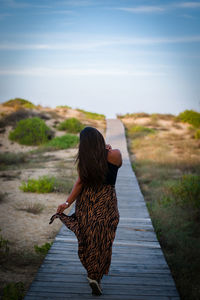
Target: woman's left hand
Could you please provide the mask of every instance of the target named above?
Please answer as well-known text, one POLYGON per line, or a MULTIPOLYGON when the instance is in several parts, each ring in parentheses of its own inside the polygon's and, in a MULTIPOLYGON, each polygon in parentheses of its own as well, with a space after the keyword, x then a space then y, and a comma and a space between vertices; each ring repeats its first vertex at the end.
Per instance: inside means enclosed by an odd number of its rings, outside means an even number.
POLYGON ((61 213, 60 214, 67 208, 67 204, 65 203, 61 204, 60 204, 57 209, 57 213, 61 213))

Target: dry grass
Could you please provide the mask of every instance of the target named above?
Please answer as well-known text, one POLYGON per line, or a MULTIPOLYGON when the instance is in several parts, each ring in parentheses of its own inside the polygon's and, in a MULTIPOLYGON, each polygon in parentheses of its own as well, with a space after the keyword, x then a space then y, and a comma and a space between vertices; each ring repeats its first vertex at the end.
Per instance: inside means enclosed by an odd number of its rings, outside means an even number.
POLYGON ((39 202, 30 202, 32 203, 28 202, 28 203, 24 201, 24 202, 17 205, 13 205, 15 209, 25 211, 29 213, 35 214, 39 214, 45 209, 45 205, 44 205, 39 202))
MULTIPOLYGON (((189 200, 186 204, 179 205, 176 197, 182 198, 177 184, 184 174, 200 175, 200 142, 194 139, 194 130, 187 125, 179 122, 172 116, 158 116, 142 119, 138 119, 138 124, 136 119, 124 118, 122 120, 126 126, 128 132, 132 125, 141 125, 151 128, 153 125, 157 129, 155 134, 142 137, 132 138, 127 132, 129 152, 131 153, 133 168, 136 173, 141 188, 143 193, 160 243, 174 278, 182 300, 189 300, 200 299, 200 290, 199 286, 200 276, 200 269, 199 248, 200 244, 199 211, 189 200), (172 196, 170 188, 172 185, 176 187, 177 196, 172 196)), ((197 186, 191 186, 189 188, 197 188, 197 186)))
MULTIPOLYGON (((0 281, 0 296, 2 296, 2 287, 4 287, 8 284, 12 282, 14 283, 19 281, 23 282, 25 290, 26 291, 27 291, 32 281, 34 275, 37 272, 38 268, 42 263, 44 259, 44 257, 33 252, 30 252, 26 250, 27 251, 20 251, 16 252, 10 251, 7 255, 3 256, 0 257, 1 268, 0 273, 1 280, 0 281)), ((9 299, 18 299, 16 298, 12 298, 12 297, 9 299)))
POLYGON ((5 201, 6 197, 7 194, 5 193, 0 192, 0 203, 4 201, 5 201))

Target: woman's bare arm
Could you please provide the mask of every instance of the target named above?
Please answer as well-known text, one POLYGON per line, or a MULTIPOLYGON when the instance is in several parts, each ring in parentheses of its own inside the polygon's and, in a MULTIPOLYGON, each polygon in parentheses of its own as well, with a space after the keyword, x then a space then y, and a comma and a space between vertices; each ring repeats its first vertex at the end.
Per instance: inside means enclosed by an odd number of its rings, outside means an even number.
POLYGON ((80 193, 82 189, 82 184, 79 176, 77 180, 78 181, 76 181, 70 194, 67 199, 67 202, 70 204, 68 205, 65 203, 59 205, 57 209, 57 213, 61 213, 75 201, 77 197, 80 193))
POLYGON ((112 163, 118 165, 116 166, 121 167, 122 163, 122 157, 121 153, 119 149, 115 149, 109 148, 108 155, 108 161, 112 163))

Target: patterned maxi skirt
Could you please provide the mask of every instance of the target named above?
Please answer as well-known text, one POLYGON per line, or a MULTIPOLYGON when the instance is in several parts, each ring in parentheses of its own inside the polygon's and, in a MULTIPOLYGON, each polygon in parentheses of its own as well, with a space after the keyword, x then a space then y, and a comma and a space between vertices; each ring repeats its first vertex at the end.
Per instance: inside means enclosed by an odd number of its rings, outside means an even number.
POLYGON ((81 262, 87 271, 88 277, 100 281, 104 274, 108 274, 111 261, 112 251, 112 245, 114 240, 117 227, 119 220, 119 214, 116 193, 114 185, 107 185, 103 184, 97 188, 84 188, 77 198, 75 206, 75 211, 72 215, 68 216, 63 213, 59 214, 57 213, 52 216, 49 224, 51 224, 55 218, 60 218, 60 219, 64 225, 75 233, 78 241, 78 255, 81 262))

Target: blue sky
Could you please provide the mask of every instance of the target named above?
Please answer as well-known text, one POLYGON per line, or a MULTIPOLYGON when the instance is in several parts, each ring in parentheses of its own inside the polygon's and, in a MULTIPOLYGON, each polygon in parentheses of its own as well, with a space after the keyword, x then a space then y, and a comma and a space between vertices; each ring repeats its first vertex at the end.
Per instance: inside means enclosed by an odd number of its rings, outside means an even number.
POLYGON ((107 117, 114 117, 116 113, 149 112, 172 113, 176 114, 186 109, 200 110, 200 1, 118 0, 7 0, 0 0, 0 102, 17 97, 25 98, 36 104, 53 107, 66 104, 71 106, 106 114, 107 117))

